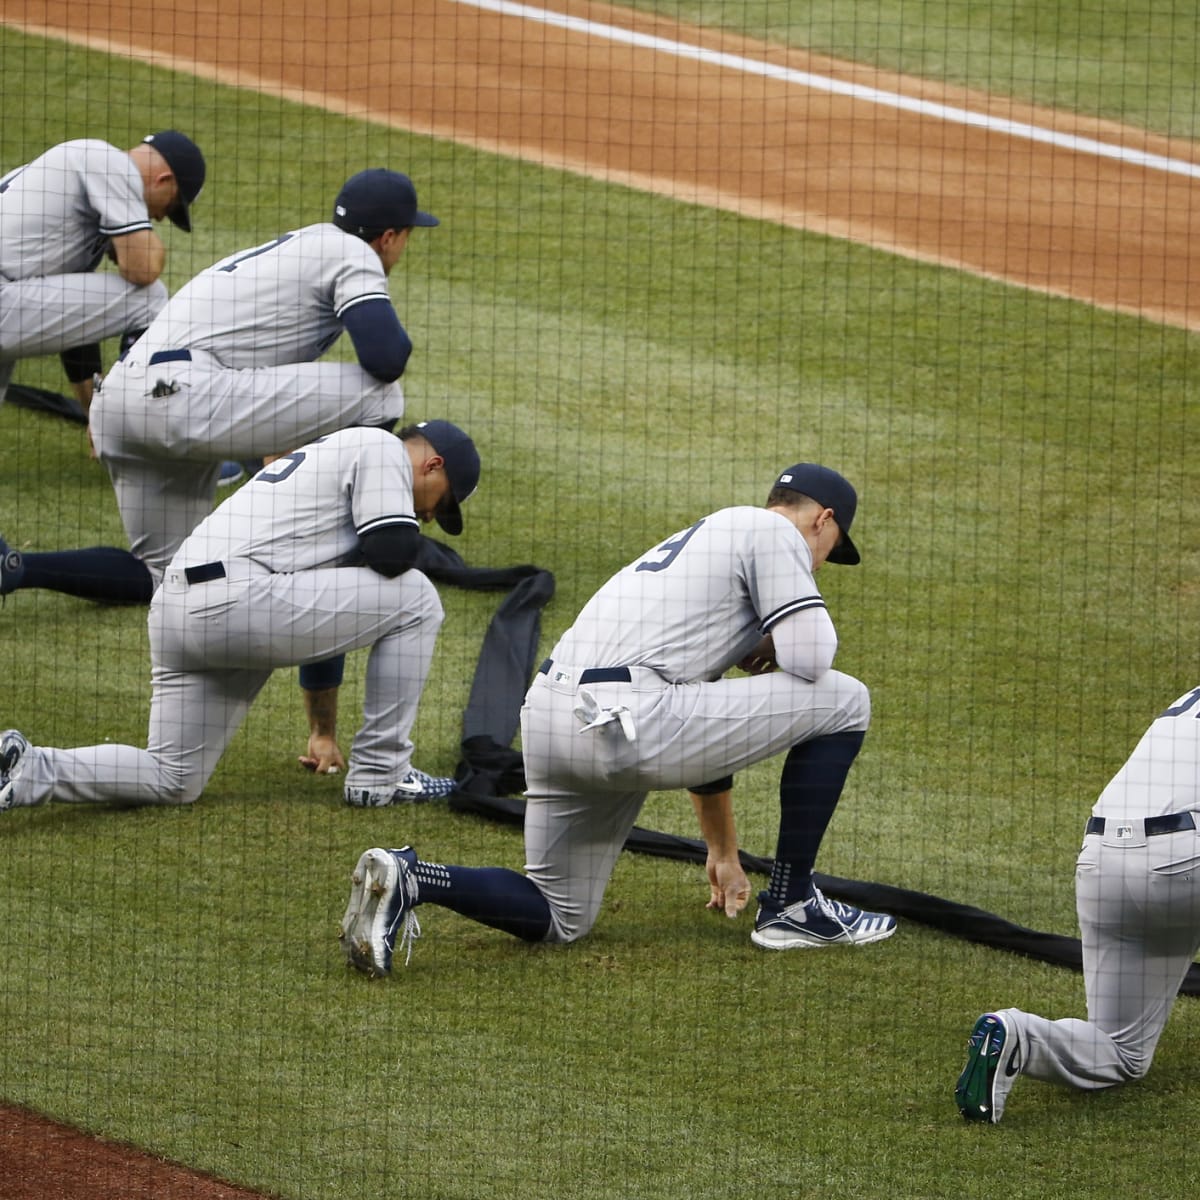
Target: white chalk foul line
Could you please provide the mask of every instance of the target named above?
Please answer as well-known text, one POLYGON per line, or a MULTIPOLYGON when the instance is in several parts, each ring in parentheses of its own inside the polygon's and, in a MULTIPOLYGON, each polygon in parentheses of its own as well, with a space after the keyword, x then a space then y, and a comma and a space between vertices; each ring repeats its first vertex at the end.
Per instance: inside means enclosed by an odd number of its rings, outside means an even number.
POLYGON ((734 54, 720 52, 658 36, 644 34, 508 0, 450 0, 461 5, 563 29, 576 33, 782 82, 971 127, 980 128, 1018 138, 1187 177, 1200 179, 1200 164, 1043 128, 1032 124, 999 118, 954 106, 926 101, 889 91, 851 83, 734 54))

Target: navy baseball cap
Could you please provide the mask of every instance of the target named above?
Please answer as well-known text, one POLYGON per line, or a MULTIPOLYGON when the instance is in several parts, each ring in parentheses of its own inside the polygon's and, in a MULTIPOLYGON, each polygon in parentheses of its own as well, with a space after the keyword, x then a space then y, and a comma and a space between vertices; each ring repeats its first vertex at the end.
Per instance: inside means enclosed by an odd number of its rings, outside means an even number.
POLYGON ((452 536, 462 532, 463 523, 460 507, 477 488, 481 469, 480 459, 473 441, 461 428, 446 420, 430 420, 417 423, 416 428, 444 460, 444 468, 450 483, 451 495, 443 501, 435 515, 439 526, 452 536))
POLYGON ((407 175, 384 168, 373 168, 359 172, 345 182, 335 202, 333 223, 345 231, 360 237, 372 238, 389 229, 399 229, 411 226, 433 227, 440 223, 437 218, 418 209, 415 186, 407 175))
POLYGON ((167 214, 172 223, 187 232, 191 231, 189 208, 199 195, 206 178, 206 164, 200 149, 192 140, 182 133, 174 130, 167 130, 151 134, 143 138, 143 142, 152 146, 164 158, 175 177, 178 186, 179 196, 175 205, 167 214))
POLYGON ((827 557, 829 562, 847 565, 857 565, 862 559, 850 537, 850 529, 857 508, 857 495, 855 489, 842 475, 828 467, 810 463, 801 463, 788 468, 776 480, 774 487, 784 487, 807 496, 824 507, 832 510, 842 535, 840 542, 827 557))

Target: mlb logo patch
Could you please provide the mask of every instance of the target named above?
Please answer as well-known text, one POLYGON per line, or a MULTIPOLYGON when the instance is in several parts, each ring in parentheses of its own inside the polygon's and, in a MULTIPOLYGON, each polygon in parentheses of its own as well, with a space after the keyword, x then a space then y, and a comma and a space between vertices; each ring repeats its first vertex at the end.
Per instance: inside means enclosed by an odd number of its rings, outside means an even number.
POLYGON ((1120 825, 1115 828, 1114 833, 1115 838, 1120 839, 1131 839, 1134 835, 1134 827, 1131 825, 1120 825))

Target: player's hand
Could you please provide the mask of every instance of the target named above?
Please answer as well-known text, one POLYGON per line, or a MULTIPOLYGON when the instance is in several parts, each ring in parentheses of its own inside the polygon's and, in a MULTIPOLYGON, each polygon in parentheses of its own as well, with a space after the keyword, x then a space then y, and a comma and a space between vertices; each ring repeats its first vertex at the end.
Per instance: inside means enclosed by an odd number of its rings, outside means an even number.
POLYGON ((737 664, 740 669, 752 675, 759 675, 775 671, 779 667, 773 658, 768 657, 751 655, 746 657, 737 664))
POLYGON ((717 859, 710 857, 705 865, 710 885, 710 899, 706 907, 716 911, 723 911, 727 917, 733 919, 747 906, 751 892, 750 883, 741 866, 738 857, 717 859))
POLYGON ((335 740, 327 736, 314 734, 309 737, 306 755, 299 757, 299 764, 307 770, 317 774, 336 774, 346 771, 346 762, 335 740))
POLYGON ((740 669, 752 675, 759 675, 771 672, 779 668, 775 656, 773 638, 768 633, 752 651, 737 664, 740 669))

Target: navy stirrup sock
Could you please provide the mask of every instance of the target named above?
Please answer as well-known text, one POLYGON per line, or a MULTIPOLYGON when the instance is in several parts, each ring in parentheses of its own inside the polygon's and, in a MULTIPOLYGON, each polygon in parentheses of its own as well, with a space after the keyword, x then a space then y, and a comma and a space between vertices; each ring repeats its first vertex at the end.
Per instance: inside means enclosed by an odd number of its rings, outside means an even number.
POLYGON ((759 899, 769 907, 780 909, 807 898, 811 892, 811 876, 822 839, 838 803, 849 770, 863 743, 866 731, 851 731, 823 736, 793 747, 786 757, 780 780, 780 822, 778 843, 768 890, 759 899))
POLYGON ((43 588, 81 598, 110 603, 148 604, 152 598, 154 589, 153 577, 144 563, 130 552, 114 547, 95 547, 86 549, 54 552, 27 553, 23 555, 23 575, 20 588, 43 588))
POLYGON ((430 903, 445 907, 479 923, 495 928, 530 942, 543 941, 551 923, 549 904, 537 886, 526 875, 504 868, 469 868, 418 861, 415 869, 421 903, 430 903))

